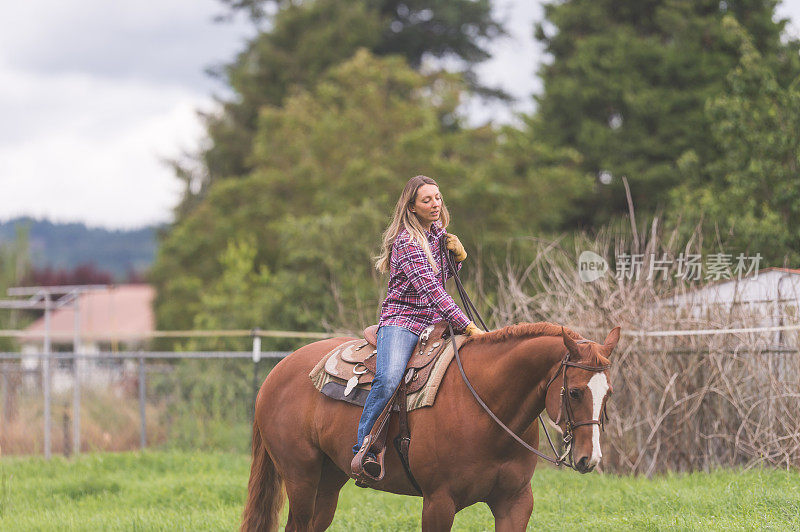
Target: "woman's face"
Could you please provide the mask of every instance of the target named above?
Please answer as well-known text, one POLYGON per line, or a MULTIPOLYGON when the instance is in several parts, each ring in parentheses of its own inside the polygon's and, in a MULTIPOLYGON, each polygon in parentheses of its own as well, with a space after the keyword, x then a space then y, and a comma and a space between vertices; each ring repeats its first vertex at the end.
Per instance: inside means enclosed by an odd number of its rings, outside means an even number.
POLYGON ((427 228, 435 221, 440 219, 441 214, 442 200, 438 187, 431 184, 425 184, 418 188, 415 201, 410 209, 417 217, 422 225, 427 228))

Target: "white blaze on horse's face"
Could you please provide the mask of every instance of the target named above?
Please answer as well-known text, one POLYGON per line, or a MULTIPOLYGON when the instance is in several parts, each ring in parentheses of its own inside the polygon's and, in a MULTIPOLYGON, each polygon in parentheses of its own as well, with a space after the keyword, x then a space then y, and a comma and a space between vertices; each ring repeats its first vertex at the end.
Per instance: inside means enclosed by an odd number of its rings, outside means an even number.
MULTIPOLYGON (((592 420, 599 420, 600 418, 603 401, 609 389, 609 385, 605 373, 601 372, 595 374, 589 381, 587 385, 591 393, 592 399, 592 420)), ((588 467, 595 467, 600 461, 602 457, 602 453, 600 445, 600 426, 595 423, 592 427, 592 452, 588 467)))

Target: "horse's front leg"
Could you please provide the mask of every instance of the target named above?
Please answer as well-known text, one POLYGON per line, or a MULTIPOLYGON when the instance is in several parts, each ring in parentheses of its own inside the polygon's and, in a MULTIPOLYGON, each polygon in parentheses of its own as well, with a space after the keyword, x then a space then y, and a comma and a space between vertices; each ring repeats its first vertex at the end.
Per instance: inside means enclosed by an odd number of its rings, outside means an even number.
POLYGON ((515 493, 503 494, 487 502, 495 519, 495 530, 498 532, 516 532, 525 530, 529 522, 533 508, 533 499, 532 490, 529 482, 515 493))
POLYGON ((451 530, 456 511, 455 507, 455 503, 449 493, 439 492, 431 495, 424 495, 423 500, 422 523, 422 532, 434 532, 447 531, 451 530))

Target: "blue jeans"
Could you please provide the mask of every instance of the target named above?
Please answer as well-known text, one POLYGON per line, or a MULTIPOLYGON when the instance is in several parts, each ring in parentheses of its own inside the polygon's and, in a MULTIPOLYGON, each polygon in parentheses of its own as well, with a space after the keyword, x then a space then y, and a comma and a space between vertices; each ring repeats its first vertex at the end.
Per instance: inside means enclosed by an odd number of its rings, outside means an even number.
POLYGON ((419 339, 418 335, 402 327, 386 325, 379 328, 377 335, 377 362, 376 373, 359 422, 356 443, 352 452, 357 453, 378 417, 399 385, 404 375, 404 371, 419 339))

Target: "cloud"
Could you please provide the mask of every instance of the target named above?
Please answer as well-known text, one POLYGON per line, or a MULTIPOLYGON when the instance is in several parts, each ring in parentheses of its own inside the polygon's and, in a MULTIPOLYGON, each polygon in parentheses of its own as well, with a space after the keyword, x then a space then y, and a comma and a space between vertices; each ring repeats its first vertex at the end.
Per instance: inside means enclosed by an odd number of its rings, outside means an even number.
POLYGON ((118 228, 168 221, 179 198, 180 183, 162 159, 179 157, 183 151, 195 151, 204 133, 195 111, 213 109, 212 92, 226 89, 203 73, 204 67, 231 60, 253 30, 240 20, 232 24, 214 24, 211 19, 225 10, 217 0, 171 0, 167 2, 132 2, 33 0, 6 5, 0 24, 0 156, 0 218, 30 215, 118 228))
POLYGON ((225 13, 225 8, 216 0, 170 0, 166 2, 109 2, 105 0, 86 0, 67 2, 56 0, 32 0, 25 2, 14 2, 4 8, 4 22, 0 23, 0 61, 15 69, 51 75, 81 73, 102 77, 150 80, 159 83, 193 84, 203 91, 220 88, 203 73, 205 68, 231 60, 253 30, 240 16, 231 24, 213 24, 213 17, 225 13))
MULTIPOLYGON (((7 3, 0 25, 0 219, 26 214, 117 228, 168 221, 179 198, 179 182, 161 160, 195 150, 204 133, 194 109, 212 109, 211 92, 225 92, 226 88, 203 74, 204 68, 232 60, 254 30, 240 17, 231 24, 212 24, 213 17, 226 11, 218 0, 172 0, 157 2, 110 2, 106 0, 30 0, 7 3)), ((493 7, 512 35, 489 44, 495 57, 475 69, 485 84, 502 86, 518 99, 511 112, 503 105, 470 100, 462 107, 472 124, 513 121, 513 112, 533 110, 531 94, 542 89, 534 74, 542 57, 541 46, 532 39, 532 24, 542 16, 540 0, 497 0, 493 7)), ((776 11, 792 19, 790 32, 797 37, 800 2, 783 2, 776 11)))
POLYGON ((785 28, 785 33, 791 38, 796 39, 800 39, 800 3, 795 0, 783 0, 776 7, 775 12, 776 16, 775 19, 788 19, 788 23, 785 28))
POLYGON ((508 36, 489 42, 489 49, 493 57, 474 69, 483 83, 493 87, 501 87, 516 99, 510 106, 499 102, 485 102, 476 97, 470 98, 465 102, 462 110, 469 118, 469 124, 478 125, 491 121, 498 123, 514 123, 514 113, 530 112, 535 108, 532 94, 541 90, 541 82, 535 75, 544 52, 542 46, 533 39, 533 24, 543 16, 541 2, 525 0, 497 0, 494 4, 493 11, 496 18, 505 26, 508 36))
POLYGON ((4 103, 9 92, 17 94, 17 101, 4 105, 2 111, 11 113, 21 129, 4 128, 0 143, 0 183, 4 192, 0 197, 0 217, 5 218, 26 214, 64 221, 82 220, 90 224, 119 228, 168 221, 172 209, 179 199, 179 183, 162 159, 179 157, 182 151, 196 150, 203 131, 195 109, 211 109, 208 98, 178 87, 165 88, 150 84, 97 78, 84 75, 54 76, 14 75, 7 72, 0 79, 4 103))

